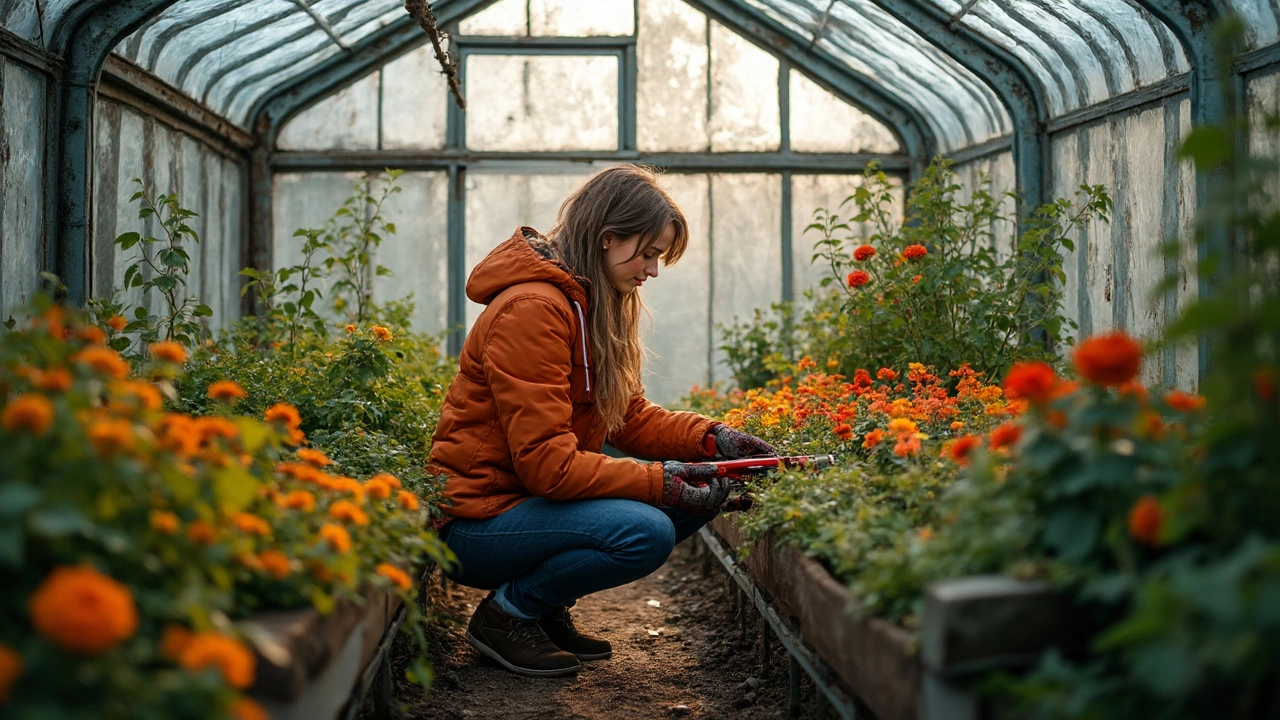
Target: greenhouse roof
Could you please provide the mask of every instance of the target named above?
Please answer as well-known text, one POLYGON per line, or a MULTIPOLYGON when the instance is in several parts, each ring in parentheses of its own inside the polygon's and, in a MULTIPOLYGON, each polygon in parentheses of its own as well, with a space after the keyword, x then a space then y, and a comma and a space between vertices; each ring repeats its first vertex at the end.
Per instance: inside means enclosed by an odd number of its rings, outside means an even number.
MULTIPOLYGON (((940 150, 954 150, 1008 134, 1015 123, 997 86, 1003 73, 1019 77, 1044 121, 1186 73, 1190 65, 1173 31, 1145 9, 1153 2, 1133 0, 708 0, 689 3, 713 16, 731 14, 752 28, 764 27, 803 55, 841 68, 923 125, 940 150), (937 24, 961 42, 920 34, 919 18, 937 24)), ((121 4, 147 4, 164 8, 118 45, 115 51, 246 128, 267 98, 293 83, 369 53, 401 54, 406 33, 416 31, 412 43, 425 42, 398 0, 121 0, 121 4)), ((17 35, 49 47, 57 25, 85 0, 0 0, 5 26, 17 35)), ((1280 33, 1276 6, 1267 0, 1229 0, 1248 25, 1253 45, 1272 44, 1280 33)), ((591 12, 565 11, 572 0, 528 0, 529 17, 591 16, 607 24, 610 13, 634 13, 630 0, 592 0, 591 12)), ((436 0, 432 5, 443 21, 457 21, 464 16, 512 4, 514 0, 436 0)), ((509 31, 536 35, 545 32, 532 22, 509 31)), ((606 34, 590 28, 580 34, 606 34)), ((621 32, 635 33, 634 22, 621 32)), ((756 43, 770 42, 759 34, 756 43)))

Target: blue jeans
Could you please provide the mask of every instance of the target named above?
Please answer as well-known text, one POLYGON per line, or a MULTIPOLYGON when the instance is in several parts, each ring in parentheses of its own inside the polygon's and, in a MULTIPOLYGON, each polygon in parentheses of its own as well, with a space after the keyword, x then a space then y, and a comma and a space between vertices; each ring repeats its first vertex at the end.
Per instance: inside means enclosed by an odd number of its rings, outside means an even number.
POLYGON ((528 620, 560 606, 572 605, 579 597, 646 577, 664 563, 675 546, 715 517, 715 513, 699 515, 672 508, 658 508, 633 500, 607 498, 571 501, 553 501, 535 497, 492 519, 455 519, 443 528, 441 537, 456 554, 460 563, 448 576, 464 586, 496 590, 495 600, 502 611, 528 620))

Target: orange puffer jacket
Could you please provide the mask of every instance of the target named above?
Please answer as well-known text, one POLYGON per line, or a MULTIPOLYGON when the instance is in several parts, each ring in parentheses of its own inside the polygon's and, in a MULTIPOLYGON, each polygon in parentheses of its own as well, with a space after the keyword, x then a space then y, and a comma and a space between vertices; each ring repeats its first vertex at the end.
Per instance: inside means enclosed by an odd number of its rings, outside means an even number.
POLYGON ((558 500, 594 498, 629 498, 657 506, 663 487, 662 465, 608 457, 599 453, 605 441, 629 455, 649 459, 702 460, 711 457, 715 446, 703 443, 714 422, 696 413, 667 411, 636 395, 629 404, 623 428, 608 438, 592 394, 591 342, 587 334, 585 280, 571 276, 561 264, 545 258, 531 247, 525 236, 538 237, 534 230, 522 227, 474 268, 465 287, 469 299, 487 306, 467 336, 459 360, 459 370, 448 391, 430 453, 430 470, 447 475, 445 513, 457 518, 493 518, 532 496, 558 500))

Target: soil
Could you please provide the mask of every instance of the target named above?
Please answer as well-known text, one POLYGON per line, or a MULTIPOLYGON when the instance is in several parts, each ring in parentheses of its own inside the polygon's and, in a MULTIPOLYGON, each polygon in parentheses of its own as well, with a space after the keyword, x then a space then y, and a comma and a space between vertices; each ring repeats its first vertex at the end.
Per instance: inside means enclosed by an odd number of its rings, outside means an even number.
MULTIPOLYGON (((557 718, 728 718, 756 720, 788 717, 788 664, 786 654, 774 638, 769 666, 761 667, 759 615, 749 609, 745 631, 733 609, 728 577, 718 569, 693 557, 691 541, 677 548, 666 564, 648 578, 580 599, 572 613, 580 631, 608 638, 613 644, 613 659, 586 663, 576 677, 533 679, 514 675, 480 655, 465 640, 465 623, 486 592, 449 583, 445 589, 433 582, 431 604, 437 619, 430 630, 435 683, 426 691, 402 679, 409 649, 403 642, 396 649, 395 696, 392 702, 392 717, 437 720, 496 718, 528 719, 557 718)), ((814 691, 803 676, 801 717, 815 717, 814 691)), ((370 702, 361 715, 374 718, 370 702)))

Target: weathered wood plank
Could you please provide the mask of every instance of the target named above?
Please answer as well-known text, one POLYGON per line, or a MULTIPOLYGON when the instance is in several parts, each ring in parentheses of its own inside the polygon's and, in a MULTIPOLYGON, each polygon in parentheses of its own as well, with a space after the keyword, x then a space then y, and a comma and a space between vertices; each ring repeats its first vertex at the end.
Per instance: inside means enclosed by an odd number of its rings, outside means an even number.
MULTIPOLYGON (((1163 293, 1156 295, 1157 288, 1165 275, 1162 247, 1164 243, 1163 224, 1165 129, 1164 107, 1157 107, 1128 116, 1122 126, 1125 138, 1123 160, 1128 170, 1126 183, 1128 242, 1124 324, 1131 334, 1145 341, 1159 339, 1166 323, 1163 293)), ((1153 353, 1148 355, 1143 363, 1142 380, 1149 385, 1157 385, 1163 380, 1163 364, 1161 356, 1153 353)))
MULTIPOLYGON (((1081 184, 1081 171, 1078 137, 1077 133, 1065 133, 1054 138, 1052 144, 1053 179, 1051 187, 1054 196, 1074 200, 1081 184)), ((1085 228, 1081 228, 1069 238, 1076 247, 1073 251, 1063 250, 1063 268, 1065 280, 1062 286, 1063 300, 1063 315, 1079 324, 1082 318, 1081 295, 1081 283, 1087 237, 1085 228)), ((1074 340, 1079 336, 1079 331, 1067 327, 1064 337, 1074 340)))
POLYGON ((31 299, 40 286, 39 273, 42 263, 41 254, 44 216, 43 205, 43 183, 45 80, 43 76, 13 62, 5 62, 0 70, 3 75, 0 90, 0 103, 3 107, 3 130, 0 141, 0 181, 3 185, 0 212, 3 216, 0 255, 0 274, 3 278, 0 313, 4 318, 31 299))

